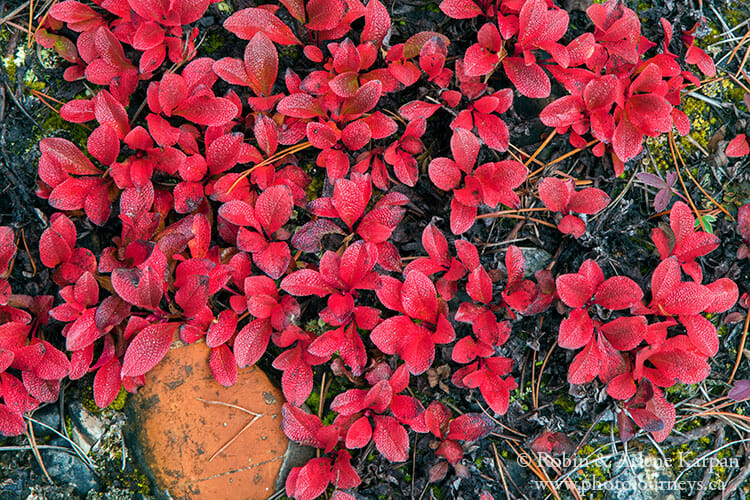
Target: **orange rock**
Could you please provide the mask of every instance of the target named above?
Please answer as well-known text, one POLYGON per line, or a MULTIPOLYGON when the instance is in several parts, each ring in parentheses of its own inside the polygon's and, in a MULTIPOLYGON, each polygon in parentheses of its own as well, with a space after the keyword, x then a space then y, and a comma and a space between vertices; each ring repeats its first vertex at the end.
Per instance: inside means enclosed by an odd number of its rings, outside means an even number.
POLYGON ((264 499, 274 493, 289 441, 280 428, 283 396, 260 369, 253 367, 240 371, 236 385, 228 388, 219 385, 214 379, 208 364, 209 347, 202 343, 173 346, 163 361, 146 375, 146 385, 128 400, 128 432, 135 443, 129 447, 147 467, 156 485, 175 500, 205 498, 214 500, 251 499, 264 499), (254 416, 236 408, 202 402, 199 398, 238 406, 263 415, 243 431, 254 416), (236 436, 233 441, 211 461, 212 456, 236 436))

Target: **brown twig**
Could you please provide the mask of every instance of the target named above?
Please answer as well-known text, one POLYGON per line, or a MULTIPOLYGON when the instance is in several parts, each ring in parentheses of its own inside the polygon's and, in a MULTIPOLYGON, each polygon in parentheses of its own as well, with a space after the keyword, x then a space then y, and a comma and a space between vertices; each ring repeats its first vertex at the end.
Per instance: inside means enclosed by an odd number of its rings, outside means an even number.
POLYGON ((748 330, 750 326, 750 309, 746 314, 746 318, 744 324, 743 331, 737 355, 731 374, 728 381, 728 384, 731 385, 733 381, 737 371, 743 355, 746 343, 747 338, 748 330))
POLYGON ((265 415, 263 414, 259 414, 246 409, 237 405, 219 401, 205 400, 201 398, 195 398, 198 400, 206 404, 211 404, 224 406, 237 409, 248 414, 253 415, 253 419, 249 422, 216 452, 210 457, 208 461, 212 461, 225 450, 246 430, 259 419, 265 415))

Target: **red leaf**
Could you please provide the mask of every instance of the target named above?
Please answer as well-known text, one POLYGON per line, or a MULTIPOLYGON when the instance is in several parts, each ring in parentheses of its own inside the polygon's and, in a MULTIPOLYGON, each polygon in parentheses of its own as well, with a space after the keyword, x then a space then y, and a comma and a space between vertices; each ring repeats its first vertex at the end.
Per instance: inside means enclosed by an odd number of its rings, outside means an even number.
POLYGON ((231 350, 225 343, 217 347, 211 349, 209 360, 209 365, 215 378, 218 383, 226 387, 232 386, 236 382, 237 376, 237 364, 231 350))
POLYGON ((563 319, 560 325, 558 341, 559 346, 568 349, 577 349, 584 346, 590 342, 593 334, 594 328, 593 322, 588 313, 587 309, 574 309, 567 318, 563 319))
POLYGON ((273 86, 278 74, 278 54, 274 44, 268 36, 260 31, 251 38, 246 47, 244 54, 244 58, 245 66, 250 85, 258 95, 267 97, 271 95, 273 86))
POLYGON ((564 303, 570 307, 577 308, 581 308, 585 306, 595 291, 595 286, 583 274, 563 274, 556 279, 556 288, 560 298, 564 303))
POLYGON ((218 98, 211 95, 199 94, 183 101, 181 105, 174 110, 174 114, 200 125, 213 126, 222 126, 237 116, 238 108, 231 100, 224 98, 218 98))
POLYGON ((696 314, 697 315, 680 316, 680 321, 686 328, 688 338, 698 351, 704 355, 709 357, 713 356, 718 352, 719 344, 719 338, 717 334, 716 329, 712 323, 704 317, 696 314))
POLYGON ((257 319, 244 326, 236 336, 233 347, 234 352, 234 356, 239 367, 244 368, 255 364, 262 356, 266 351, 272 331, 268 321, 261 319, 257 319))
POLYGON ((596 188, 587 188, 573 193, 568 204, 568 208, 575 212, 585 214, 595 214, 605 208, 610 201, 610 197, 604 192, 596 188))
POLYGON ((310 459, 303 467, 297 467, 293 468, 286 480, 286 494, 297 500, 313 500, 320 497, 325 491, 332 478, 330 459, 326 457, 310 459))
POLYGON ((568 183, 557 178, 551 177, 547 177, 540 180, 538 184, 539 196, 547 208, 551 211, 556 212, 567 213, 568 205, 571 199, 572 189, 568 183))
POLYGON ((739 291, 735 282, 727 278, 721 278, 705 286, 712 292, 714 297, 713 301, 709 307, 705 309, 705 312, 710 313, 714 313, 725 312, 734 306, 739 296, 739 291))
POLYGON ((551 84, 548 77, 541 67, 537 64, 526 65, 523 58, 515 57, 507 57, 503 59, 503 65, 507 75, 522 95, 532 98, 544 98, 550 95, 551 88, 551 84))
POLYGON ((308 269, 301 269, 285 277, 280 284, 280 288, 292 295, 298 296, 315 295, 323 297, 331 293, 331 289, 327 283, 323 280, 319 272, 308 269))
POLYGON ((310 95, 305 93, 293 93, 285 97, 277 104, 277 110, 281 113, 289 117, 307 119, 326 115, 317 99, 310 95))
POLYGON ((367 4, 365 15, 365 24, 360 37, 361 43, 371 41, 379 47, 382 43, 391 26, 391 19, 387 8, 378 0, 370 0, 367 4))
POLYGON ((739 134, 730 141, 726 147, 725 154, 730 157, 741 157, 750 154, 750 146, 746 137, 745 134, 739 134))
POLYGON ((273 42, 283 45, 301 45, 301 43, 295 36, 289 27, 274 15, 267 10, 259 8, 246 8, 235 13, 224 22, 224 27, 229 31, 233 33, 241 39, 250 40, 256 33, 261 32, 265 33, 273 42))
POLYGON ((646 336, 647 328, 647 322, 645 316, 636 316, 634 317, 621 317, 608 322, 601 326, 601 331, 614 348, 619 351, 628 351, 637 347, 646 336))
POLYGON ((128 376, 135 377, 146 373, 159 363, 168 352, 173 336, 178 326, 178 323, 161 323, 149 325, 145 328, 134 337, 125 352, 121 374, 124 377, 128 376))
POLYGON ((443 0, 439 6, 440 10, 446 15, 454 19, 467 19, 476 17, 485 13, 471 0, 443 0))
POLYGON ((379 452, 388 460, 392 462, 403 462, 409 459, 409 443, 408 434, 406 430, 394 417, 375 415, 373 418, 375 423, 375 427, 373 433, 373 439, 379 452))
POLYGON ((291 191, 289 187, 282 184, 269 187, 262 192, 258 198, 255 205, 255 214, 267 235, 273 234, 285 224, 291 216, 293 207, 293 201, 291 191))
POLYGON ((486 437, 495 427, 494 423, 490 417, 482 413, 466 413, 452 420, 449 425, 449 430, 446 439, 452 439, 466 441, 474 441, 486 437))
POLYGON ((108 362, 101 366, 94 377, 93 390, 95 403, 100 408, 104 408, 110 405, 115 399, 119 393, 122 385, 120 377, 121 367, 119 360, 114 358, 108 362))
POLYGON ((616 126, 612 144, 615 153, 621 162, 626 162, 637 155, 642 149, 643 133, 638 129, 626 118, 622 118, 616 126))
POLYGON ((23 434, 26 429, 26 424, 21 414, 13 411, 7 406, 4 404, 0 404, 0 433, 5 436, 15 436, 23 434))
POLYGON ((572 384, 580 385, 592 381, 598 375, 601 363, 600 353, 595 338, 592 337, 588 344, 574 359, 569 368, 567 380, 572 384))
POLYGON ((364 194, 357 183, 346 179, 338 179, 335 184, 332 202, 340 217, 349 228, 351 230, 355 222, 361 217, 365 210, 369 197, 365 198, 364 194))
POLYGON ((353 117, 358 117, 374 108, 381 96, 382 92, 382 83, 378 80, 371 80, 357 89, 355 95, 345 100, 341 109, 341 114, 353 117))
POLYGON ((77 175, 94 175, 101 174, 100 170, 92 164, 90 160, 70 141, 62 138, 45 138, 40 141, 40 149, 43 155, 48 155, 54 159, 63 169, 69 173, 77 175))
POLYGON ((308 0, 306 8, 308 16, 306 27, 311 30, 318 31, 330 30, 338 26, 344 15, 344 5, 342 0, 308 0))
POLYGON ((643 292, 637 284, 629 278, 621 276, 615 276, 607 280, 600 284, 596 291, 595 302, 596 303, 608 309, 613 310, 626 309, 639 302, 643 296, 643 292))
POLYGON ((412 271, 407 276, 401 290, 401 299, 404 310, 411 318, 423 320, 434 324, 437 313, 437 297, 435 287, 431 280, 421 272, 417 271, 412 271))

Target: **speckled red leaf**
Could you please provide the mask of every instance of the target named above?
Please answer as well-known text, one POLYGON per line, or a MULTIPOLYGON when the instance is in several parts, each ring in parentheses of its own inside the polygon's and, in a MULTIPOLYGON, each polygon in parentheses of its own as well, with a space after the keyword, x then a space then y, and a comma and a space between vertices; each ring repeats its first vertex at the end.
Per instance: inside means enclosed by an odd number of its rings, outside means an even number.
POLYGON ((252 321, 243 327, 237 335, 234 342, 233 349, 237 364, 242 368, 253 365, 260 359, 266 350, 271 336, 271 328, 268 321, 259 319, 252 321))
POLYGON ((121 376, 136 376, 143 375, 157 365, 168 352, 174 334, 179 324, 177 323, 160 323, 158 324, 151 324, 138 333, 131 341, 124 355, 121 376))
MULTIPOLYGON (((54 240, 43 244, 48 248, 42 249, 42 243, 40 240, 40 255, 46 251, 50 253, 49 260, 55 264, 47 267, 52 267, 64 259, 62 258, 70 253, 70 247, 67 236, 67 231, 63 231, 63 234, 58 234, 58 230, 53 229, 55 225, 53 222, 51 227, 41 234, 43 239, 45 233, 52 231, 55 236, 54 240), (58 242, 69 248, 66 252, 64 249, 60 252, 52 246, 58 242)), ((8 270, 16 251, 15 237, 13 229, 7 226, 0 226, 0 275, 4 275, 8 270)), ((73 226, 72 240, 75 241, 75 227, 73 226)), ((60 215, 63 217, 72 225, 72 223, 65 215, 60 215)), ((44 262, 44 255, 42 259, 44 262)))
POLYGON ((93 308, 87 310, 72 323, 70 328, 67 332, 66 339, 66 349, 69 351, 76 351, 85 348, 104 335, 95 324, 95 316, 96 310, 93 308))
POLYGON ((646 336, 647 328, 647 319, 643 316, 635 316, 633 317, 621 317, 608 322, 601 326, 601 331, 614 348, 620 351, 628 351, 637 347, 646 336))
POLYGON ((272 92, 272 88, 278 74, 278 54, 275 46, 269 37, 262 32, 258 32, 251 38, 246 47, 244 54, 244 61, 250 85, 258 95, 266 96, 270 96, 272 92))
POLYGON ((213 140, 208 147, 206 153, 206 163, 212 175, 220 174, 234 167, 240 159, 241 149, 243 141, 243 135, 239 133, 231 133, 222 135, 213 140))
POLYGON ((238 110, 237 106, 230 100, 225 98, 219 98, 203 94, 198 94, 185 100, 174 110, 174 114, 200 125, 215 126, 223 125, 236 117, 238 110))
POLYGON ((306 25, 309 30, 320 31, 330 30, 337 27, 344 17, 345 10, 345 6, 342 0, 309 0, 306 7, 308 18, 306 25))
POLYGON ((541 67, 537 64, 526 65, 522 57, 507 57, 503 59, 503 66, 508 77, 522 95, 532 98, 544 98, 550 95, 551 85, 549 78, 541 67))
POLYGON ((319 432, 323 425, 318 417, 306 412, 300 408, 284 403, 282 407, 282 412, 283 420, 281 424, 282 430, 289 439, 304 445, 316 447, 323 447, 319 436, 319 432))
POLYGON ((750 152, 750 146, 746 137, 745 134, 739 134, 731 140, 728 144, 725 151, 726 155, 730 157, 740 157, 748 155, 750 152))
MULTIPOLYGON (((72 250, 76 239, 76 232, 75 227, 67 216, 62 215, 52 219, 52 224, 42 233, 39 243, 39 249, 41 261, 46 267, 53 268, 62 262, 66 262, 72 254, 72 250)), ((13 234, 10 228, 4 227, 2 234, 2 242, 0 245, 5 251, 5 256, 0 259, 0 271, 7 269, 7 265, 15 250, 15 245, 11 247, 13 234)))
POLYGON ((503 152, 507 150, 509 145, 509 132, 507 126, 503 120, 493 114, 474 113, 474 120, 479 136, 487 146, 498 151, 503 152))
POLYGON ((349 449, 355 449, 362 448, 368 444, 372 437, 372 429, 368 417, 362 416, 353 423, 347 432, 345 439, 345 446, 349 449))
POLYGON ((315 295, 323 297, 331 293, 331 289, 327 283, 323 280, 319 272, 309 269, 301 269, 285 277, 280 284, 280 288, 292 295, 298 296, 315 295))
POLYGON ((621 276, 616 276, 606 280, 600 284, 596 291, 595 302, 596 303, 608 309, 613 310, 625 309, 639 302, 643 296, 643 292, 637 284, 629 278, 621 276))
POLYGON ((437 298, 435 286, 429 278, 419 271, 413 271, 408 274, 401 289, 401 299, 405 312, 412 318, 434 323, 437 312, 437 298))
POLYGON ((260 224, 255 216, 255 211, 251 204, 241 200, 230 200, 222 205, 218 211, 219 215, 231 223, 240 226, 248 226, 260 229, 260 224))
POLYGON ((360 87, 353 96, 345 100, 341 109, 341 114, 354 117, 359 116, 373 109, 380 99, 382 92, 382 83, 378 80, 371 80, 360 87))
POLYGON ((287 496, 288 495, 296 500, 313 500, 320 497, 325 491, 332 478, 330 459, 326 457, 309 459, 304 466, 293 468, 289 474, 285 483, 287 496))
POLYGON ((305 93, 297 92, 299 93, 293 93, 283 98, 277 105, 277 111, 289 117, 307 119, 326 115, 317 99, 310 95, 305 93))
POLYGON ((349 228, 351 230, 354 224, 361 216, 364 212, 368 200, 364 199, 364 194, 357 183, 346 179, 340 179, 336 181, 332 202, 340 217, 349 228))
POLYGON ((474 441, 486 437, 493 430, 495 426, 491 418, 484 414, 480 413, 466 413, 452 420, 449 425, 449 430, 446 439, 451 439, 465 441, 474 441))
POLYGON ((476 17, 483 14, 482 9, 475 3, 471 0, 443 0, 439 6, 440 10, 446 15, 454 19, 467 19, 476 17))
POLYGON ((307 362, 301 346, 299 345, 283 353, 274 360, 273 366, 279 370, 280 362, 285 364, 281 381, 282 383, 282 390, 287 401, 292 405, 299 406, 303 404, 312 392, 313 384, 313 379, 312 368, 307 362))
POLYGON ((233 353, 225 343, 212 349, 209 358, 209 365, 216 381, 220 384, 226 387, 232 386, 236 382, 238 373, 237 366, 233 353))
POLYGON ((588 313, 587 309, 574 309, 567 318, 563 319, 560 324, 558 340, 559 346, 568 349, 577 349, 584 346, 590 342, 594 329, 594 325, 588 313))
POLYGON ((214 72, 221 78, 232 85, 250 86, 250 81, 244 61, 236 58, 225 57, 214 62, 212 67, 214 72))
POLYGON ((115 399, 119 393, 121 388, 121 381, 120 377, 121 367, 119 360, 117 358, 113 358, 98 369, 94 378, 93 387, 94 401, 99 408, 104 408, 110 405, 115 399))
POLYGON ((381 45, 391 26, 391 19, 387 8, 378 0, 370 0, 367 5, 364 16, 365 20, 365 24, 360 37, 362 43, 369 41, 373 42, 377 46, 381 45))
POLYGON ((622 117, 615 128, 612 145, 615 153, 621 162, 626 162, 637 155, 642 149, 643 133, 630 122, 627 118, 622 117))
POLYGON ((262 251, 253 253, 253 260, 259 269, 275 280, 280 278, 286 271, 291 261, 291 253, 288 244, 285 242, 271 242, 262 251))
POLYGON ((225 310, 220 312, 215 320, 209 325, 206 337, 206 344, 212 348, 217 347, 227 342, 235 333, 237 325, 237 314, 230 310, 225 310))
POLYGON ((556 280, 556 288, 561 300, 570 307, 576 308, 580 308, 584 307, 595 291, 595 285, 591 283, 587 277, 579 273, 573 274, 564 274, 559 276, 556 280))
POLYGON ((587 345, 574 359, 569 367, 567 379, 572 384, 580 385, 592 381, 598 375, 601 364, 601 360, 599 350, 595 338, 592 338, 587 345))
POLYGON ((721 278, 705 286, 712 292, 714 298, 710 306, 704 310, 708 313, 714 313, 725 312, 734 306, 739 296, 739 291, 736 283, 728 278, 721 278))
POLYGON ((107 125, 102 125, 93 130, 87 141, 87 148, 89 153, 98 160, 101 164, 109 166, 115 162, 120 151, 120 142, 114 129, 107 125))
POLYGON ((571 199, 571 189, 567 183, 560 179, 552 177, 545 177, 538 182, 539 196, 543 203, 550 211, 557 212, 565 212, 571 199))
POLYGON ((96 175, 102 173, 71 141, 61 138, 45 138, 40 141, 40 149, 43 155, 48 155, 54 159, 63 169, 69 173, 77 175, 96 175))
POLYGON ((403 462, 408 459, 409 449, 409 443, 408 434, 405 428, 393 417, 377 415, 373 417, 375 423, 375 427, 373 433, 373 439, 379 452, 388 460, 392 462, 403 462))
POLYGON ((259 8, 246 8, 235 13, 224 22, 224 28, 233 33, 241 39, 250 40, 257 32, 262 31, 274 42, 283 45, 301 45, 301 43, 296 37, 289 27, 278 18, 267 10, 259 8))
POLYGON ((596 188, 586 188, 572 194, 568 203, 568 208, 573 211, 584 214, 595 214, 605 208, 610 201, 610 197, 603 191, 596 188))
POLYGON ((5 436, 15 436, 23 434, 26 429, 26 424, 23 418, 19 413, 12 411, 9 407, 4 404, 0 404, 0 433, 5 436))
POLYGON ((285 224, 291 216, 293 207, 293 201, 290 188, 284 184, 280 184, 269 187, 262 192, 255 203, 255 215, 267 235, 273 234, 285 224))
POLYGON ((701 315, 697 314, 693 315, 681 315, 679 319, 686 329, 688 338, 698 351, 704 355, 709 357, 713 356, 718 352, 719 344, 719 338, 716 331, 716 327, 707 319, 701 315))

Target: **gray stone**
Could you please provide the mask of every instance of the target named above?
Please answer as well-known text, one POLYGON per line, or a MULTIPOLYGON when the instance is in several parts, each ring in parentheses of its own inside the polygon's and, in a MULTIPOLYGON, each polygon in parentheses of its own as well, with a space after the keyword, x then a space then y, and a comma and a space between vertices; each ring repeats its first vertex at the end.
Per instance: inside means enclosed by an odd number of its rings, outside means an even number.
POLYGON ((99 440, 106 430, 105 421, 101 418, 88 412, 79 401, 75 401, 66 405, 66 411, 71 420, 72 427, 71 438, 84 452, 88 454, 92 446, 99 440))
POLYGON ((551 262, 553 257, 550 253, 538 248, 522 248, 522 252, 525 260, 525 276, 529 278, 533 277, 536 272, 545 268, 551 262))
MULTIPOLYGON (((88 492, 93 490, 98 491, 99 487, 97 476, 79 457, 75 455, 71 448, 69 452, 53 449, 41 449, 40 454, 48 474, 57 484, 71 484, 77 493, 86 496, 88 492)), ((68 447, 69 443, 61 438, 54 438, 48 444, 63 447, 68 447)))
POLYGON ((290 441, 286 450, 276 483, 276 489, 284 488, 286 479, 292 468, 303 466, 307 461, 315 456, 315 449, 308 446, 303 446, 292 441, 290 441))
POLYGON ((50 428, 60 431, 60 419, 59 406, 56 404, 48 404, 33 412, 32 418, 41 424, 33 423, 34 438, 41 439, 56 435, 50 428))
POLYGON ((605 500, 681 500, 680 490, 674 489, 672 483, 675 479, 669 466, 661 457, 640 452, 631 452, 627 456, 623 455, 613 465, 610 479, 606 485, 594 485, 594 489, 606 489, 605 500))

